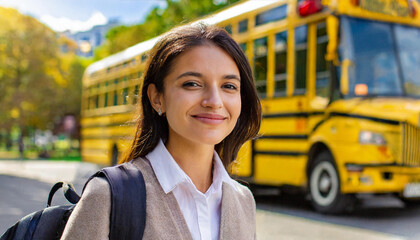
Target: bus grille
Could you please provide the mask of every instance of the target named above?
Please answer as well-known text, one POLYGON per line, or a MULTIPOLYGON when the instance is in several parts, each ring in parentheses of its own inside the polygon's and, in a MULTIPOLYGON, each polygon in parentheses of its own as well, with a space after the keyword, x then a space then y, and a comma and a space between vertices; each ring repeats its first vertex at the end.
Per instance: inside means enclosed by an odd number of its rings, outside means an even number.
POLYGON ((406 123, 402 123, 402 164, 406 166, 416 167, 420 167, 420 129, 416 127, 406 123))

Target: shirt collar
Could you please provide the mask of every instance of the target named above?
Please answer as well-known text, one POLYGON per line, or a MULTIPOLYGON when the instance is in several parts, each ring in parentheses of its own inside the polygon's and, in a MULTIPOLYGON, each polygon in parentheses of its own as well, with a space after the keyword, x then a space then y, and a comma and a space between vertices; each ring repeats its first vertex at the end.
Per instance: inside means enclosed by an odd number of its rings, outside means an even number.
POLYGON ((159 182, 166 194, 173 190, 177 185, 183 182, 187 182, 189 178, 176 162, 166 148, 162 140, 160 140, 154 150, 149 153, 146 157, 150 162, 152 167, 159 182))
MULTIPOLYGON (((189 182, 193 184, 191 180, 188 176, 179 166, 166 148, 162 140, 160 140, 154 150, 149 153, 146 157, 149 160, 157 178, 164 191, 166 194, 170 192, 178 185, 184 182, 189 182)), ((213 172, 213 188, 221 191, 223 181, 229 184, 236 190, 236 187, 234 182, 229 175, 225 169, 221 160, 216 151, 214 151, 213 160, 214 167, 213 172)))
POLYGON ((227 172, 219 156, 216 151, 214 151, 213 160, 213 167, 214 165, 213 174, 213 184, 216 189, 221 189, 222 187, 222 182, 225 182, 229 184, 235 189, 236 189, 236 186, 233 179, 231 179, 231 178, 227 172))

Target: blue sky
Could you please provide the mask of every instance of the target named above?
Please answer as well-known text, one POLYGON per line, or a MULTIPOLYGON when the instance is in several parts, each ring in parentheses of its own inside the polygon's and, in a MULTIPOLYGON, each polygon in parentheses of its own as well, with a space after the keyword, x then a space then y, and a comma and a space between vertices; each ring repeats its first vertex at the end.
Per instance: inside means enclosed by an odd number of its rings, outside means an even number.
POLYGON ((166 7, 165 0, 0 0, 0 6, 5 7, 12 7, 18 9, 21 13, 33 16, 48 25, 53 29, 57 31, 62 31, 67 28, 72 28, 71 31, 85 30, 89 29, 92 25, 101 24, 112 18, 117 18, 122 22, 126 24, 132 24, 141 22, 149 11, 156 6, 166 7))

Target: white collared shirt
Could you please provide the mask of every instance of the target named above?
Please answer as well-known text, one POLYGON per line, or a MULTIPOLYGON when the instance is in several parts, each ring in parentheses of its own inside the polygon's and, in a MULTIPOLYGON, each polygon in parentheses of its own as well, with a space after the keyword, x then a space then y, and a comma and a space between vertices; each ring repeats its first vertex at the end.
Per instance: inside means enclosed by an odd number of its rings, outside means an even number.
POLYGON ((179 166, 165 147, 161 139, 155 149, 146 156, 150 162, 160 184, 166 194, 173 192, 192 236, 193 240, 215 240, 219 238, 219 233, 221 213, 222 187, 222 182, 227 182, 236 189, 235 184, 228 174, 223 165, 221 160, 215 150, 213 160, 214 169, 213 172, 213 182, 205 194, 197 190, 191 179, 179 166))

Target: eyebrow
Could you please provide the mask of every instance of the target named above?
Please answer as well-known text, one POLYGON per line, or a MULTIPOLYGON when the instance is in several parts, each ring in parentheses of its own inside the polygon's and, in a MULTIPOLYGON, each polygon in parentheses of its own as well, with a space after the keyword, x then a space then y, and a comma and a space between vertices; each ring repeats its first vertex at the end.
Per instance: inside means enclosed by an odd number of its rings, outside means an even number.
MULTIPOLYGON (((183 73, 176 78, 176 79, 180 79, 180 78, 188 76, 192 76, 201 78, 202 76, 202 74, 197 72, 192 72, 191 71, 183 73)), ((235 79, 239 81, 240 81, 240 77, 234 74, 227 74, 229 75, 224 75, 223 79, 235 79)))
POLYGON ((224 78, 227 79, 235 79, 239 81, 240 81, 240 77, 234 74, 228 74, 230 75, 225 75, 224 78))
POLYGON ((176 78, 177 79, 179 79, 186 76, 202 77, 202 74, 195 72, 186 72, 184 73, 183 73, 176 78))

